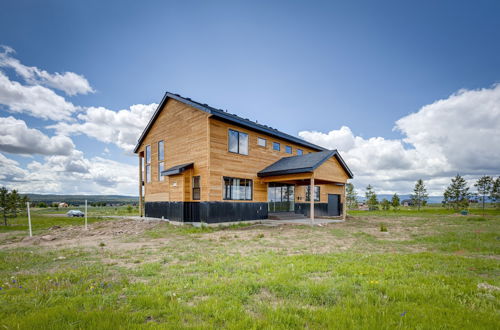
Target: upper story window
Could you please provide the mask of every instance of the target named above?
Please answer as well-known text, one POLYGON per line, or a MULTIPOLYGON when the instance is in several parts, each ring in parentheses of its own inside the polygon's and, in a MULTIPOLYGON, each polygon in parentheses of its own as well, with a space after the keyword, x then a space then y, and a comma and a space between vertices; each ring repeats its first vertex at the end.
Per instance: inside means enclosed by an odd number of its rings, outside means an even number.
POLYGON ((297 149, 297 151, 296 149, 297 155, 303 155, 303 151, 301 149, 297 149))
POLYGON ((224 183, 223 200, 252 200, 252 193, 253 187, 251 179, 242 179, 238 178, 224 177, 224 183))
POLYGON ((164 159, 164 141, 159 141, 158 144, 158 159, 159 161, 163 161, 164 159))
POLYGON ((145 171, 146 183, 150 183, 151 181, 151 146, 149 145, 148 144, 145 148, 145 171))
POLYGON ((229 128, 228 137, 229 151, 235 153, 243 154, 244 155, 248 155, 248 134, 230 129, 229 128))
POLYGON ((292 154, 292 147, 290 146, 286 146, 285 148, 285 152, 289 154, 292 154))
MULTIPOLYGON (((320 187, 318 186, 314 186, 314 201, 319 202, 320 200, 320 187)), ((310 186, 306 186, 306 201, 310 201, 310 186)))
POLYGON ((280 143, 276 142, 273 142, 273 150, 280 151, 280 143))
POLYGON ((267 143, 267 140, 263 138, 258 137, 257 143, 259 146, 266 147, 267 143))
POLYGON ((192 192, 192 199, 195 200, 200 200, 201 194, 201 183, 200 176, 195 176, 193 177, 192 192))
POLYGON ((165 177, 161 175, 161 172, 164 171, 164 162, 159 162, 158 165, 158 181, 164 181, 165 177))

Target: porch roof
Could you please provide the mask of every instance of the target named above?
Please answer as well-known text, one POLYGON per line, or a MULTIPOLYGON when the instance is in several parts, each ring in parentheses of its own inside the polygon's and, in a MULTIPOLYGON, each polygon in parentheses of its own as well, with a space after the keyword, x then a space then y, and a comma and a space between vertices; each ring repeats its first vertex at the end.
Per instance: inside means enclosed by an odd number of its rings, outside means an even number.
POLYGON ((180 174, 184 172, 186 170, 193 167, 193 163, 186 163, 188 164, 177 165, 170 168, 161 172, 161 175, 164 176, 168 176, 180 174))
POLYGON ((327 160, 332 157, 336 157, 340 164, 347 174, 349 178, 353 178, 352 173, 347 166, 336 150, 327 150, 325 151, 317 152, 296 156, 282 158, 259 172, 256 174, 260 177, 278 176, 283 175, 312 172, 327 160))

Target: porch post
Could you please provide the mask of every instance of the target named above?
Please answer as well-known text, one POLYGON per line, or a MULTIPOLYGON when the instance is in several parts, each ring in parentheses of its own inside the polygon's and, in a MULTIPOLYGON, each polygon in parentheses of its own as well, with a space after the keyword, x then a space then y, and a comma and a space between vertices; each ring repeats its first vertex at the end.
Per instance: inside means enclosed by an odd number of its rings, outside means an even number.
POLYGON ((347 207, 346 192, 346 183, 344 183, 344 187, 343 200, 343 219, 345 222, 346 218, 347 207))
POLYGON ((310 182, 310 214, 311 224, 314 224, 314 202, 315 198, 314 183, 314 177, 311 177, 310 182))
POLYGON ((139 158, 139 205, 140 217, 143 217, 143 184, 142 186, 143 179, 142 174, 143 176, 142 165, 142 158, 139 152, 138 156, 139 154, 138 160, 139 158))

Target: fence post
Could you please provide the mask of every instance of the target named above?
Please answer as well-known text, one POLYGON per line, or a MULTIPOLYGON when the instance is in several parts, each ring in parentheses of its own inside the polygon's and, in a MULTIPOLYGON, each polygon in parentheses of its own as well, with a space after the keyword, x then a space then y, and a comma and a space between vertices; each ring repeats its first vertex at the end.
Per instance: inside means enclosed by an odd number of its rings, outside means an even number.
POLYGON ((85 215, 84 213, 85 219, 85 230, 88 230, 87 221, 87 200, 85 200, 85 215))
POLYGON ((32 237, 32 228, 31 224, 30 209, 29 202, 25 203, 27 204, 27 212, 28 216, 29 232, 29 236, 32 237))

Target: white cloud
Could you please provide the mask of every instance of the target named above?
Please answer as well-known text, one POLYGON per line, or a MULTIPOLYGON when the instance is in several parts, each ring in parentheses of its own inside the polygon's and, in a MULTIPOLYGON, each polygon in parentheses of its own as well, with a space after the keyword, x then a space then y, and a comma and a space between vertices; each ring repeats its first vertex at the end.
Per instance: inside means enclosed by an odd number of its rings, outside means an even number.
POLYGON ((28 164, 25 169, 21 168, 17 162, 6 157, 0 153, 0 186, 6 186, 10 189, 17 189, 21 192, 44 193, 83 194, 112 194, 137 195, 137 166, 130 165, 99 157, 86 159, 81 151, 75 150, 68 156, 46 156, 43 162, 33 161, 28 164))
POLYGON ((57 89, 64 91, 67 95, 72 96, 78 94, 86 94, 94 92, 94 91, 85 77, 72 72, 56 73, 51 74, 44 70, 34 67, 27 66, 23 64, 17 59, 10 55, 16 52, 11 47, 5 46, 0 46, 3 50, 0 54, 0 67, 11 68, 28 83, 32 85, 42 85, 57 89))
POLYGON ((66 101, 64 98, 45 87, 37 85, 31 86, 25 86, 16 81, 11 81, 4 73, 0 71, 0 104, 5 104, 10 112, 21 113, 25 113, 38 118, 56 120, 54 121, 71 120, 71 115, 79 109, 71 103, 66 101))
POLYGON ((11 116, 7 117, 0 117, 0 151, 16 154, 29 155, 35 154, 48 155, 70 155, 74 149, 74 145, 72 141, 69 137, 60 135, 51 137, 49 137, 37 129, 28 128, 26 124, 23 120, 18 120, 11 116))
POLYGON ((328 133, 305 131, 298 133, 302 138, 330 149, 338 149, 354 173, 355 177, 354 184, 362 189, 369 184, 374 185, 380 193, 410 192, 416 180, 420 178, 425 180, 431 193, 442 194, 443 188, 449 183, 450 177, 458 172, 471 180, 480 175, 488 174, 493 175, 500 175, 500 85, 496 85, 491 88, 476 90, 463 90, 447 98, 422 107, 419 111, 399 119, 394 127, 405 135, 404 139, 388 139, 377 137, 366 139, 354 135, 350 129, 344 126, 337 130, 333 130, 328 133), (410 148, 404 146, 409 143, 410 148))
POLYGON ((87 108, 85 112, 77 115, 79 122, 70 124, 66 123, 59 123, 48 127, 54 129, 60 134, 68 135, 77 134, 85 134, 100 141, 107 143, 113 143, 127 152, 131 152, 135 146, 139 137, 158 105, 153 103, 148 105, 139 104, 133 105, 128 109, 118 111, 114 111, 101 107, 93 107, 87 108))

